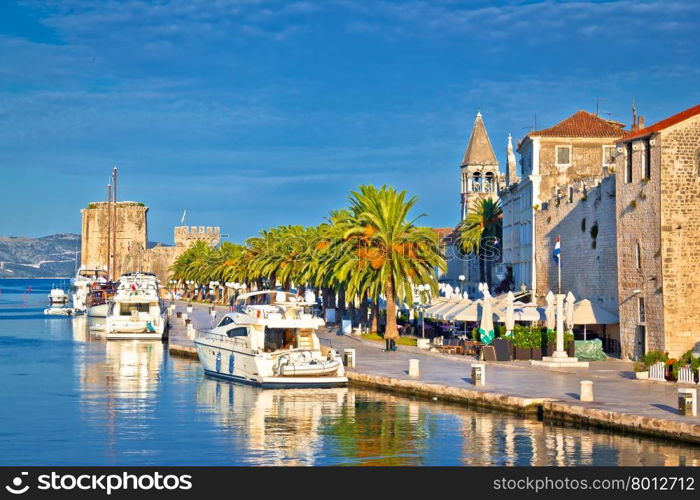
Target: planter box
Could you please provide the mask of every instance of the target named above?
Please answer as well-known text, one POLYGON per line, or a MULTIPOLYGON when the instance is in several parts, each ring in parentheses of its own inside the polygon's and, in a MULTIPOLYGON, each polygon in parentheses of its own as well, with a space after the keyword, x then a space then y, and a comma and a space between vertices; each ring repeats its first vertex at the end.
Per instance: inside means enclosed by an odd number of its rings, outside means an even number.
POLYGON ((569 357, 575 357, 575 341, 569 341, 565 343, 565 349, 569 357))
POLYGON ((635 375, 636 379, 644 380, 648 380, 649 378, 649 373, 648 371, 644 371, 642 372, 635 372, 635 375))
POLYGON ((531 348, 531 359, 536 360, 541 360, 542 358, 542 350, 541 346, 536 348, 531 348))
POLYGON ((514 347, 514 352, 516 361, 517 360, 527 360, 531 359, 531 350, 530 348, 526 348, 514 347))
POLYGON ((545 349, 546 355, 547 356, 551 357, 552 356, 555 349, 555 345, 553 344, 548 344, 545 349))

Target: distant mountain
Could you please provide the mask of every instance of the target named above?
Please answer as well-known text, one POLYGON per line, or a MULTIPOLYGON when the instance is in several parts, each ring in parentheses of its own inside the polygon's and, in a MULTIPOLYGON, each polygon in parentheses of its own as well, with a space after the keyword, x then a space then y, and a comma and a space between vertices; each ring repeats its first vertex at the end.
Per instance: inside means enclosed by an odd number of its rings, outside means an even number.
MULTIPOLYGON (((74 277, 76 266, 76 257, 79 264, 80 259, 81 239, 80 235, 69 233, 60 233, 39 238, 35 238, 8 236, 0 236, 0 278, 14 277, 19 278, 48 277, 74 277)), ((161 243, 148 241, 148 248, 152 248, 158 244, 165 245, 161 243)))
POLYGON ((0 236, 0 277, 20 277, 24 278, 39 277, 66 277, 75 275, 76 253, 79 261, 80 257, 80 235, 65 233, 60 233, 53 235, 37 238, 6 236, 0 236))

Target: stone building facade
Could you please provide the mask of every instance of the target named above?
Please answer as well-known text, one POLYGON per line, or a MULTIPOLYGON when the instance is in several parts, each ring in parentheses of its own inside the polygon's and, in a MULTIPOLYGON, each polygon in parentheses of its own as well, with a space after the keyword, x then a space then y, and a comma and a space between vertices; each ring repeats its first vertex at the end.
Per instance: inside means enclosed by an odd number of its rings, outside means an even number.
POLYGON ((700 204, 700 104, 651 126, 632 132, 617 142, 616 170, 618 178, 616 192, 618 279, 620 330, 623 357, 636 358, 650 350, 665 350, 672 356, 678 356, 700 341, 700 329, 697 312, 700 301, 700 204))
MULTIPOLYGON (((551 202, 565 198, 577 199, 575 192, 591 188, 610 173, 610 168, 614 166, 615 141, 625 134, 620 123, 605 120, 594 114, 581 110, 550 128, 531 132, 519 142, 517 150, 520 155, 521 179, 505 187, 500 196, 503 209, 503 262, 514 278, 514 287, 523 285, 539 294, 549 283, 539 286, 538 277, 548 276, 548 271, 538 271, 537 264, 551 258, 548 223, 539 224, 539 217, 553 217, 541 213, 542 205, 552 206, 551 202)), ((614 211, 607 216, 614 221, 614 211)), ((571 237, 579 238, 575 233, 571 237)))

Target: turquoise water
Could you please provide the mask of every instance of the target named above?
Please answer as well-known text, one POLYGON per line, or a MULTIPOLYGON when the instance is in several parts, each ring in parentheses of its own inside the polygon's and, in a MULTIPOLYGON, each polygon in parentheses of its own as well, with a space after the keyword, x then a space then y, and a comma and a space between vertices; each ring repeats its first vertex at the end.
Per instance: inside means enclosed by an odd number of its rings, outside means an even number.
POLYGON ((52 280, 0 280, 0 465, 490 465, 700 465, 700 447, 594 431, 549 426, 537 421, 359 389, 295 390, 265 390, 206 379, 196 361, 169 357, 163 343, 142 341, 105 341, 98 335, 99 319, 43 316, 52 280))

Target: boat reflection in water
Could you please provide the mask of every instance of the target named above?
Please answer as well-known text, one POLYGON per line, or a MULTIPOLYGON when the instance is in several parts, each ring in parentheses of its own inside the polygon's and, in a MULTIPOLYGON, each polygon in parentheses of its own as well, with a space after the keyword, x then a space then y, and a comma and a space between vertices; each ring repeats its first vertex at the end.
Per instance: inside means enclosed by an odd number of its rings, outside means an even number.
POLYGON ((213 410, 220 425, 243 435, 255 465, 315 465, 323 455, 321 449, 324 443, 323 428, 324 417, 334 417, 340 414, 343 408, 354 408, 354 393, 346 388, 308 389, 265 389, 206 378, 202 378, 198 386, 196 395, 197 403, 213 410))
POLYGON ((249 450, 249 462, 256 465, 433 465, 437 464, 456 465, 563 466, 574 465, 700 465, 700 450, 659 441, 568 427, 551 426, 533 419, 525 419, 493 412, 477 411, 454 405, 414 400, 385 393, 359 389, 293 390, 268 390, 203 378, 197 389, 197 403, 211 409, 218 424, 229 433, 231 446, 240 446, 241 438, 249 450))

